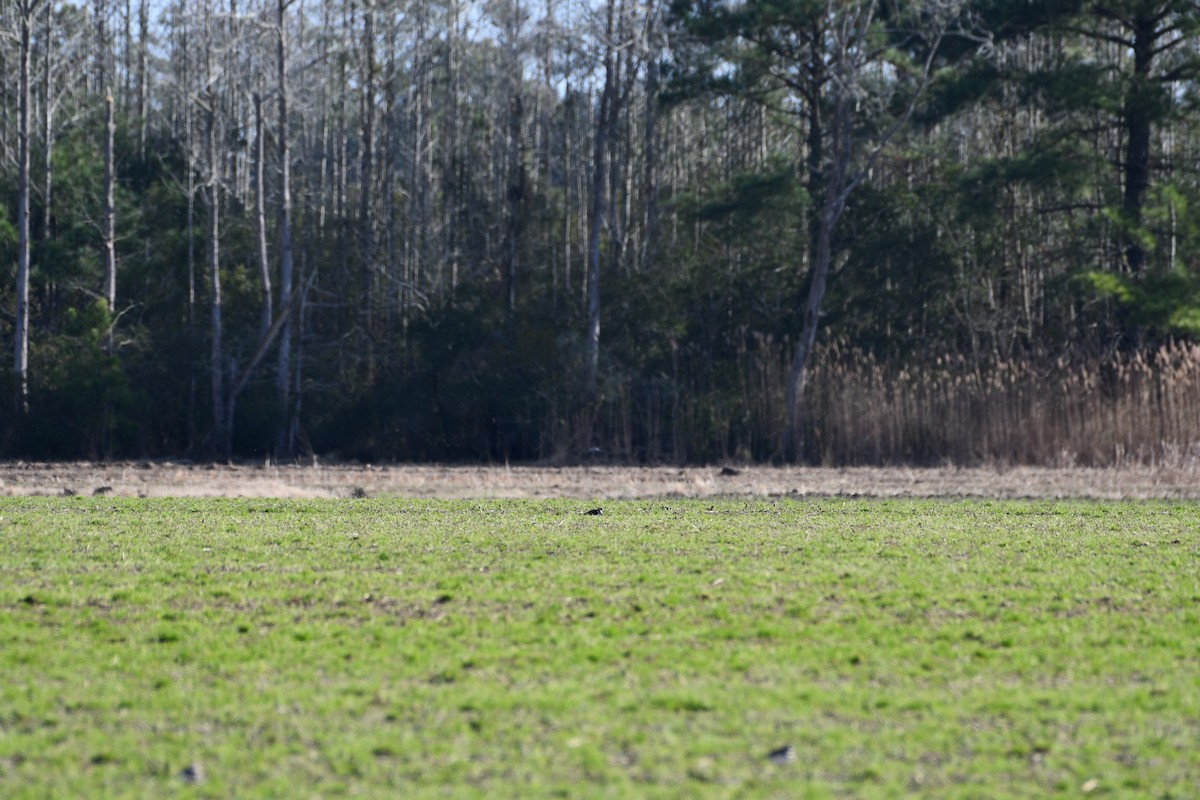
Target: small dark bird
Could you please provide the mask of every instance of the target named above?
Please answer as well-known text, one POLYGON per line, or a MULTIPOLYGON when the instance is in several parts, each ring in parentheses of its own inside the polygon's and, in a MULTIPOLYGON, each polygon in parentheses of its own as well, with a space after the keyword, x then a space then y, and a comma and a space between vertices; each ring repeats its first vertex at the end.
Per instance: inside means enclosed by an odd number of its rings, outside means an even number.
POLYGON ((113 491, 112 486, 99 486, 94 489, 93 494, 95 496, 101 496, 109 493, 113 491))
POLYGON ((198 762, 194 762, 180 771, 180 776, 183 781, 188 784, 197 784, 202 783, 205 779, 205 773, 202 765, 198 762))
POLYGON ((598 516, 603 514, 603 509, 599 507, 583 512, 587 515, 598 516))
POLYGON ((730 477, 740 475, 740 471, 734 468, 728 467, 723 467, 719 474, 722 477, 730 477))
POLYGON ((791 763, 796 760, 796 753, 795 748, 791 745, 785 745, 770 752, 767 756, 768 760, 774 764, 781 765, 791 763))

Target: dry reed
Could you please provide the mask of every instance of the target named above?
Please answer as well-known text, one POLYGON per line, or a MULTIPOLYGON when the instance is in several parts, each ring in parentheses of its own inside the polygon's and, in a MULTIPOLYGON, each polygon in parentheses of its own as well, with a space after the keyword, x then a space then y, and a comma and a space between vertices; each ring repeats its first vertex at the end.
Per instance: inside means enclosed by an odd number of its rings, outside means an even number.
POLYGON ((830 347, 816 363, 810 383, 809 405, 811 425, 807 433, 811 455, 827 464, 980 463, 1037 465, 1057 467, 1143 465, 1173 467, 1200 461, 1200 344, 1171 342, 1150 353, 1116 354, 1104 359, 1059 359, 1040 367, 1030 361, 999 361, 986 368, 974 368, 963 355, 939 357, 928 367, 895 368, 860 351, 830 347))

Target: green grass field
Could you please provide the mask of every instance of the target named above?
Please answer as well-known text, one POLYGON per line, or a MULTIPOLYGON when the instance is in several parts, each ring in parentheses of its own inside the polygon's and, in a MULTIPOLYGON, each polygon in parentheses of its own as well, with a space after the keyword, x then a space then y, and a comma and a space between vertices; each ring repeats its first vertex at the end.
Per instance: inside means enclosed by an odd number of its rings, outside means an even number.
POLYGON ((1200 506, 1157 503, 867 501, 609 501, 599 517, 576 501, 246 500, 120 500, 105 498, 24 498, 0 500, 0 795, 6 798, 317 797, 1179 797, 1200 797, 1200 506), (775 764, 766 754, 784 744, 795 747, 795 761, 775 764), (204 770, 199 782, 183 776, 193 763, 204 770))

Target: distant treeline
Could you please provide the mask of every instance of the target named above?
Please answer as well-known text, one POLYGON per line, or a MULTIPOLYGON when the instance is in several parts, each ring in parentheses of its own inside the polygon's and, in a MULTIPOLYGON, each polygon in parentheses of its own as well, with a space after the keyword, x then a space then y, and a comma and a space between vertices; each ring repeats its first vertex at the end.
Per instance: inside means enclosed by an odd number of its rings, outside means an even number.
POLYGON ((0 337, 14 356, 0 364, 0 457, 57 458, 177 455, 291 458, 309 452, 375 460, 534 460, 711 461, 1104 463, 1192 458, 1200 444, 1200 9, 1194 1, 854 0, 847 2, 636 0, 399 0, 93 0, 87 3, 0 0, 0 337))

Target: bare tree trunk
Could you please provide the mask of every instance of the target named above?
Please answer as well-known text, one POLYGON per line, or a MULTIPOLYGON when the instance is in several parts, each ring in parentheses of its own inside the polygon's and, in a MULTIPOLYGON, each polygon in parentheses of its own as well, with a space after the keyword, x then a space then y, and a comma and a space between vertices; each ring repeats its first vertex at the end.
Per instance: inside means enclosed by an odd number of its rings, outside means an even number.
POLYGON ((375 11, 374 0, 368 0, 364 13, 362 81, 363 85, 360 172, 359 232, 360 262, 363 295, 362 300, 363 329, 365 340, 368 384, 374 379, 375 357, 374 349, 375 259, 375 230, 371 212, 371 201, 374 179, 375 73, 375 11))
MULTIPOLYGON (((821 308, 826 290, 828 274, 832 259, 832 235, 841 211, 836 211, 826 203, 821 211, 813 263, 811 265, 810 287, 804 309, 802 328, 790 372, 786 395, 787 415, 787 449, 791 460, 799 460, 805 457, 803 443, 805 416, 805 393, 809 372, 809 365, 821 316, 821 308)), ((832 193, 834 189, 831 183, 828 191, 832 193)))
MULTIPOLYGON (((10 162, 15 156, 10 150, 10 127, 12 122, 11 115, 11 104, 3 101, 0 105, 0 158, 6 163, 10 162)), ((10 75, 11 66, 8 59, 9 48, 0 46, 0 75, 10 75)), ((6 84, 5 95, 8 90, 6 84)))
MULTIPOLYGON (((245 207, 246 192, 242 191, 242 157, 244 148, 235 144, 244 128, 242 124, 242 105, 239 91, 221 92, 222 105, 220 109, 226 121, 225 131, 236 135, 228 137, 222 148, 222 164, 227 173, 223 176, 224 190, 229 200, 230 209, 245 207)), ((226 85, 232 87, 238 73, 239 46, 230 46, 240 38, 241 20, 239 16, 237 0, 228 0, 228 13, 222 14, 224 39, 222 71, 226 85)), ((220 12, 220 4, 216 4, 216 9, 220 12)))
MULTIPOLYGON (((317 212, 316 227, 319 238, 323 240, 325 234, 328 205, 331 161, 336 165, 336 153, 331 153, 330 132, 330 122, 331 102, 327 101, 322 104, 320 120, 320 157, 317 184, 317 212)), ((331 25, 331 3, 324 3, 323 26, 328 30, 331 25)), ((329 51, 326 37, 322 37, 319 56, 323 61, 327 58, 329 51)), ((309 253, 314 252, 309 247, 309 253)))
MULTIPOLYGON (((407 304, 411 306, 416 288, 429 280, 428 265, 431 260, 431 245, 440 239, 440 232, 433 232, 434 221, 432 211, 434 163, 433 156, 436 150, 432 140, 435 127, 433 117, 433 77, 436 73, 434 62, 436 34, 430 32, 427 17, 430 13, 430 4, 423 0, 418 7, 419 14, 417 43, 418 53, 414 66, 417 116, 414 139, 416 145, 413 156, 415 175, 413 187, 416 228, 413 233, 414 267, 406 282, 407 304)), ((404 321, 406 337, 409 317, 405 312, 404 321)))
POLYGON ((43 167, 44 175, 43 198, 43 220, 42 237, 49 238, 52 234, 53 149, 54 145, 53 120, 54 105, 51 84, 52 68, 53 36, 49 35, 53 20, 53 4, 46 3, 46 23, 47 35, 45 39, 42 79, 43 109, 43 167))
POLYGON ((256 91, 253 96, 255 120, 255 136, 254 165, 255 223, 260 281, 260 338, 265 337, 274 319, 271 280, 267 239, 265 200, 265 146, 264 137, 265 131, 261 95, 256 91))
POLYGON ((208 108, 207 131, 208 179, 207 193, 208 211, 208 263, 211 286, 211 354, 210 361, 211 395, 213 406, 214 444, 228 455, 230 442, 225 404, 224 381, 224 366, 222 356, 222 305, 219 260, 220 241, 219 236, 220 193, 219 188, 221 165, 217 143, 217 97, 210 90, 207 95, 208 108))
POLYGON ((593 172, 588 251, 586 361, 585 388, 589 398, 594 400, 597 389, 601 312, 600 283, 600 239, 605 200, 606 159, 615 80, 614 71, 614 0, 609 0, 607 8, 604 84, 601 95, 593 146, 593 172))
POLYGON ((563 195, 564 199, 563 218, 563 290, 567 300, 568 309, 572 306, 571 299, 572 288, 571 281, 572 235, 573 141, 573 128, 575 101, 572 92, 571 47, 568 41, 565 60, 563 115, 563 195))
POLYGON ((510 99, 508 158, 509 162, 506 207, 507 222, 505 254, 506 266, 505 282, 507 311, 511 322, 518 300, 518 286, 522 245, 523 210, 525 189, 524 148, 522 138, 522 102, 519 92, 519 77, 514 82, 513 92, 510 99))
MULTIPOLYGON (((304 362, 304 332, 309 291, 316 281, 317 275, 315 269, 306 279, 307 270, 302 258, 300 279, 304 282, 304 288, 299 297, 299 307, 296 313, 296 342, 295 363, 289 419, 289 425, 286 435, 286 453, 295 454, 301 431, 300 424, 303 395, 302 373, 304 362)), ((291 327, 291 318, 287 324, 291 327)))
POLYGON ((137 70, 137 95, 136 116, 138 123, 138 147, 139 156, 144 157, 148 133, 148 110, 149 88, 148 55, 149 42, 148 17, 148 0, 140 0, 138 13, 139 31, 138 63, 137 70))
MULTIPOLYGON (((197 359, 196 340, 195 222, 196 163, 190 147, 187 162, 186 232, 187 246, 186 254, 188 282, 187 287, 187 350, 189 358, 188 363, 188 448, 189 452, 195 444, 196 425, 196 373, 195 364, 197 359)), ((191 139, 191 124, 189 111, 188 136, 191 139)))
POLYGON ((524 111, 521 95, 521 88, 523 80, 519 38, 522 10, 519 0, 509 0, 504 19, 504 45, 506 52, 508 115, 505 147, 506 174, 504 178, 506 188, 504 205, 505 225, 504 250, 504 286, 507 315, 510 323, 517 305, 522 241, 522 210, 525 187, 523 124, 524 111))
MULTIPOLYGON (((540 149, 535 160, 539 173, 535 190, 537 195, 549 199, 552 191, 553 121, 556 94, 553 85, 552 43, 547 39, 540 48, 539 57, 542 74, 542 95, 539 101, 540 109, 535 113, 540 149)), ((553 313, 557 315, 559 296, 558 248, 555 239, 552 203, 547 203, 545 210, 539 214, 539 225, 544 228, 543 246, 547 254, 551 283, 551 300, 553 313)), ((545 19, 554 20, 554 0, 545 0, 545 19)))
MULTIPOLYGON (((458 99, 460 79, 458 57, 459 0, 449 0, 447 44, 447 109, 444 127, 446 131, 446 147, 443 183, 446 254, 451 292, 457 287, 459 258, 458 226, 459 218, 459 162, 458 99)), ((439 298, 444 297, 446 277, 440 271, 436 281, 439 298)))
POLYGON ((349 279, 350 263, 353 246, 351 240, 348 188, 349 152, 349 128, 346 117, 345 98, 347 84, 344 73, 339 93, 337 128, 334 147, 332 215, 334 224, 337 225, 336 238, 337 245, 336 252, 339 280, 349 279))
MULTIPOLYGON (((133 51, 132 42, 132 11, 131 0, 124 0, 122 12, 123 26, 122 59, 123 63, 122 88, 121 94, 124 107, 127 111, 130 96, 132 95, 132 86, 131 82, 133 73, 132 62, 133 51)), ((117 82, 113 80, 114 88, 117 82)))
POLYGON ((572 290, 571 283, 572 233, 572 152, 571 119, 573 104, 570 100, 570 86, 568 82, 566 94, 568 99, 563 103, 564 120, 562 141, 564 182, 563 189, 563 291, 569 307, 572 290))
POLYGON ((606 219, 610 245, 610 263, 624 274, 627 268, 625 248, 627 227, 626 206, 621 201, 625 182, 622 178, 623 173, 628 177, 628 170, 624 169, 631 160, 629 114, 629 99, 636 72, 634 56, 627 44, 629 40, 628 22, 625 0, 619 0, 620 4, 617 12, 616 49, 614 67, 614 88, 609 107, 609 130, 606 138, 609 149, 608 211, 606 219))
MULTIPOLYGON (((170 124, 182 133, 180 145, 186 168, 186 209, 185 230, 187 282, 186 287, 186 368, 187 382, 186 405, 186 450, 191 453, 196 446, 197 364, 195 254, 195 216, 198 146, 196 138, 195 115, 196 101, 187 94, 181 93, 181 101, 169 111, 170 124)), ((193 78, 190 30, 190 23, 184 13, 186 0, 179 0, 172 10, 174 14, 172 36, 176 41, 175 46, 180 54, 178 66, 173 71, 172 80, 182 87, 191 87, 193 78)))
MULTIPOLYGON (((416 18, 416 35, 412 57, 412 85, 407 106, 415 111, 412 128, 412 147, 407 178, 411 190, 406 212, 402 218, 393 200, 396 193, 393 189, 383 192, 383 212, 387 223, 388 259, 390 265, 400 260, 398 301, 402 335, 407 347, 413 288, 420 281, 425 255, 423 242, 428 223, 425 212, 426 181, 424 151, 428 148, 429 108, 427 97, 428 76, 427 3, 418 3, 415 8, 416 18), (396 249, 402 250, 402 255, 395 256, 396 249)), ((388 122, 385 141, 385 183, 391 188, 398 157, 398 140, 402 139, 401 125, 396 118, 397 101, 396 78, 392 77, 387 83, 385 103, 385 117, 388 122)), ((397 68, 396 49, 396 26, 389 23, 389 74, 393 76, 397 68)))
POLYGON ((290 456, 294 450, 295 419, 290 412, 289 393, 289 382, 292 369, 291 356, 293 305, 288 299, 292 296, 294 265, 292 230, 292 203, 290 179, 290 140, 288 126, 288 107, 286 13, 288 0, 277 0, 277 64, 278 120, 280 160, 280 191, 281 199, 279 224, 280 254, 280 303, 287 303, 283 325, 280 334, 276 380, 276 395, 280 418, 280 426, 276 438, 276 451, 282 457, 290 456))
POLYGON ((659 52, 657 22, 657 8, 651 7, 647 17, 646 32, 647 60, 645 85, 644 158, 644 172, 643 183, 644 201, 642 243, 642 257, 643 268, 656 256, 658 211, 657 152, 659 89, 659 52))
MULTIPOLYGON (((809 266, 809 288, 804 307, 801 330, 790 371, 786 394, 787 425, 784 447, 788 459, 796 461, 804 458, 805 395, 811 359, 833 256, 833 236, 851 190, 862 176, 852 181, 849 174, 854 153, 852 106, 855 101, 853 95, 858 77, 851 53, 856 46, 855 36, 862 37, 866 33, 858 32, 840 40, 834 33, 833 89, 830 93, 831 115, 827 132, 831 139, 829 159, 825 163, 823 145, 823 121, 815 110, 810 119, 809 144, 809 178, 813 185, 819 185, 821 201, 815 213, 815 240, 809 266)), ((811 58, 814 65, 810 68, 811 106, 820 106, 826 80, 824 59, 819 51, 811 58)), ((825 41, 824 33, 816 30, 811 46, 818 49, 825 41)), ((871 15, 867 12, 861 24, 863 32, 870 25, 871 15)))
MULTIPOLYGON (((104 198, 102 229, 102 243, 104 279, 104 297, 109 313, 115 315, 116 307, 115 209, 114 187, 115 183, 115 166, 114 155, 115 119, 114 99, 112 93, 108 92, 105 97, 105 120, 103 192, 104 198)), ((114 318, 106 334, 106 348, 111 355, 113 348, 114 318)))
POLYGON ((93 85, 90 90, 93 95, 105 92, 108 83, 107 68, 107 37, 105 21, 105 15, 106 9, 105 0, 94 0, 93 10, 95 31, 93 45, 93 85))
POLYGON ((41 0, 18 0, 17 9, 19 20, 18 87, 18 198, 17 222, 18 232, 17 275, 17 313, 14 335, 15 406, 18 418, 29 413, 28 375, 30 248, 30 156, 29 152, 31 87, 31 28, 41 0))
POLYGON ((329 136, 329 113, 327 107, 322 109, 320 124, 319 143, 320 150, 317 183, 316 216, 316 230, 323 240, 326 224, 328 187, 329 179, 330 159, 329 149, 330 145, 329 136))
MULTIPOLYGON (((397 118, 398 50, 398 22, 393 15, 386 15, 386 46, 387 60, 383 72, 389 77, 384 83, 384 116, 382 179, 381 212, 384 222, 383 234, 384 270, 387 280, 385 329, 391 330, 394 310, 399 309, 402 332, 406 327, 405 310, 407 304, 406 291, 409 284, 409 270, 408 247, 403 248, 405 255, 399 254, 401 238, 407 240, 400 225, 400 214, 397 209, 396 197, 399 192, 396 186, 400 158, 398 151, 403 135, 397 118), (397 287, 394 293, 390 289, 393 285, 397 287)), ((423 7, 418 6, 416 48, 414 64, 423 65, 425 16, 423 7)), ((412 166, 414 175, 412 186, 419 186, 421 159, 414 157, 412 166)), ((424 129, 422 123, 423 104, 418 102, 415 128, 419 135, 424 129)), ((423 74, 425 66, 415 66, 417 73, 423 74)), ((418 83, 423 86, 425 80, 417 78, 418 83)), ((419 144, 415 151, 420 152, 419 144)))

